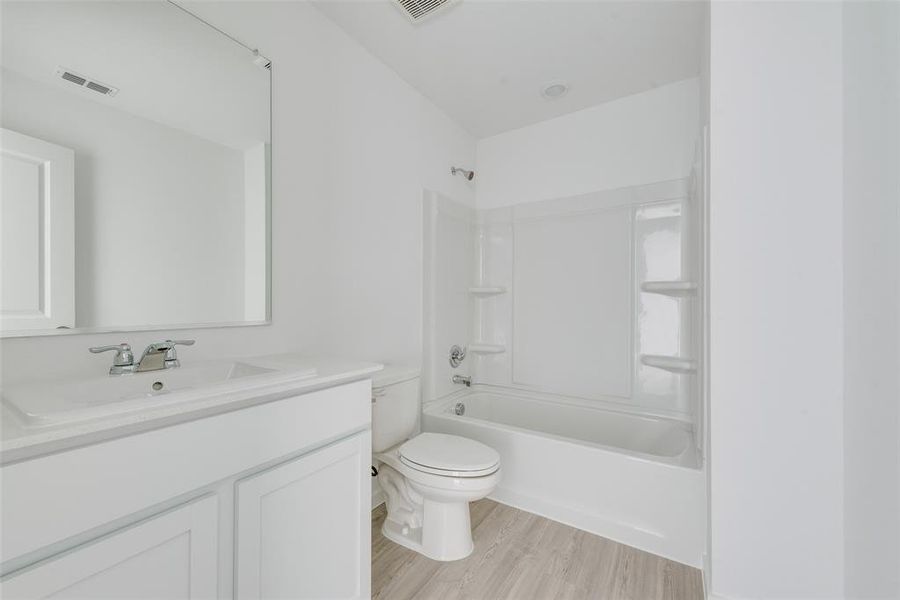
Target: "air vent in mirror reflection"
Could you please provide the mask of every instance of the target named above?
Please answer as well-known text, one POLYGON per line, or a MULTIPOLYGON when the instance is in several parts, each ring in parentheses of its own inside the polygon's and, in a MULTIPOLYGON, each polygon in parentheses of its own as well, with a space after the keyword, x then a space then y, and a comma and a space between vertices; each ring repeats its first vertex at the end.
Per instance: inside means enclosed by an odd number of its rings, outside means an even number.
POLYGON ((60 78, 66 81, 79 86, 110 97, 114 96, 119 92, 117 88, 104 84, 90 78, 58 66, 56 73, 60 78))
POLYGON ((394 0, 394 4, 399 7, 404 14, 413 22, 419 22, 458 1, 459 0, 394 0))

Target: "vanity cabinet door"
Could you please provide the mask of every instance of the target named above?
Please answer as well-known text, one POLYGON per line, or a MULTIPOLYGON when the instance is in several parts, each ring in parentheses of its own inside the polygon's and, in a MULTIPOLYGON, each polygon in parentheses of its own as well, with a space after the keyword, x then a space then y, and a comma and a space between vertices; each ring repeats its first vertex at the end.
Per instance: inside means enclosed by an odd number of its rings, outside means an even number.
POLYGON ((368 598, 370 594, 370 434, 365 432, 273 468, 238 482, 236 496, 236 597, 242 600, 274 598, 313 599, 336 598, 368 598))
POLYGON ((215 598, 217 594, 218 521, 217 498, 208 496, 137 523, 12 574, 0 585, 0 594, 6 599, 58 598, 83 599, 141 599, 215 598))

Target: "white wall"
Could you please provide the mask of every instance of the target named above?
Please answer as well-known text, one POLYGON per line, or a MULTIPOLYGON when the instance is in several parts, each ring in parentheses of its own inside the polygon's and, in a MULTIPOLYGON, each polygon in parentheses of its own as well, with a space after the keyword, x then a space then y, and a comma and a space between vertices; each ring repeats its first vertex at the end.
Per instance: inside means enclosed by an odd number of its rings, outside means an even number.
POLYGON ((900 375, 900 4, 893 2, 854 2, 843 5, 844 143, 844 305, 845 333, 844 428, 846 597, 851 598, 900 598, 900 375))
MULTIPOLYGON (((209 329, 177 332, 178 337, 196 337, 199 344, 182 352, 183 360, 218 356, 296 350, 419 362, 421 332, 421 218, 422 188, 431 188, 471 205, 475 196, 470 185, 449 175, 450 164, 473 165, 475 155, 473 139, 313 8, 301 2, 197 2, 189 8, 273 59, 273 323, 269 326, 233 329, 209 329)), ((87 346, 127 339, 138 348, 170 332, 129 333, 2 340, 4 383, 32 378, 104 372, 110 357, 88 355, 87 346)))
POLYGON ((842 108, 841 5, 837 3, 713 3, 711 7, 711 204, 710 208, 711 382, 711 527, 712 593, 725 598, 837 598, 843 595, 843 452, 842 159, 842 108))
MULTIPOLYGON (((287 137, 301 138, 288 142, 304 145, 306 156, 295 158, 289 168, 309 176, 316 187, 297 200, 316 206, 317 243, 312 253, 299 259, 317 262, 319 271, 315 281, 296 282, 309 291, 311 285, 321 286, 323 301, 317 314, 306 316, 321 323, 317 349, 330 353, 419 364, 421 352, 422 244, 422 192, 425 187, 472 206, 474 199, 473 187, 448 174, 451 164, 473 165, 475 140, 317 11, 304 3, 253 3, 249 13, 245 3, 198 4, 188 5, 234 35, 259 45, 261 52, 274 60, 273 73, 276 89, 283 85, 302 90, 303 99, 287 104, 275 100, 275 112, 302 114, 306 127, 289 132, 275 124, 273 153, 277 162, 280 143, 288 143, 287 137), (281 55, 301 68, 293 70, 281 55)), ((273 260, 297 260, 298 254, 291 253, 273 260)))
POLYGON ((241 321, 244 316, 243 214, 243 152, 105 105, 4 69, 3 74, 2 120, 3 127, 75 150, 75 326, 82 327, 241 321))
POLYGON ((480 140, 477 145, 477 203, 479 210, 527 202, 570 196, 597 191, 684 178, 690 171, 699 127, 700 103, 699 80, 695 78, 666 85, 650 91, 626 97, 540 123, 480 140))

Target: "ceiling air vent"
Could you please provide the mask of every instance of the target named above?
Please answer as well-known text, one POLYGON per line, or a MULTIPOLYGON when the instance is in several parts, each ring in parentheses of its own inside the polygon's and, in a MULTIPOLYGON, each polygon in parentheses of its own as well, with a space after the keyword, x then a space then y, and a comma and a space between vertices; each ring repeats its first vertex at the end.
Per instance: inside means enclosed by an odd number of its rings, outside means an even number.
POLYGON ((109 95, 112 89, 108 87, 93 81, 89 81, 85 87, 94 91, 104 94, 109 95))
POLYGON ((70 72, 63 72, 62 78, 66 80, 77 84, 78 85, 84 85, 88 81, 84 78, 74 74, 70 72))
POLYGON ((420 22, 460 0, 394 0, 394 2, 407 16, 414 23, 420 22))
POLYGON ((64 80, 93 91, 111 97, 116 95, 118 91, 117 88, 104 84, 73 72, 72 71, 58 66, 56 74, 64 80))

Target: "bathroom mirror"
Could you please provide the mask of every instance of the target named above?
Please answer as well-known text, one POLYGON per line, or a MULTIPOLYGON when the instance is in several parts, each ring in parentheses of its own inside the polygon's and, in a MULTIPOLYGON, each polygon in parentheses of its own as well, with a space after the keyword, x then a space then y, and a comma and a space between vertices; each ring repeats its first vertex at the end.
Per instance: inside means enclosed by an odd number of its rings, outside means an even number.
POLYGON ((270 317, 270 66, 264 58, 169 1, 2 2, 2 96, 0 102, 2 185, 0 192, 0 332, 4 336, 258 324, 270 317))

